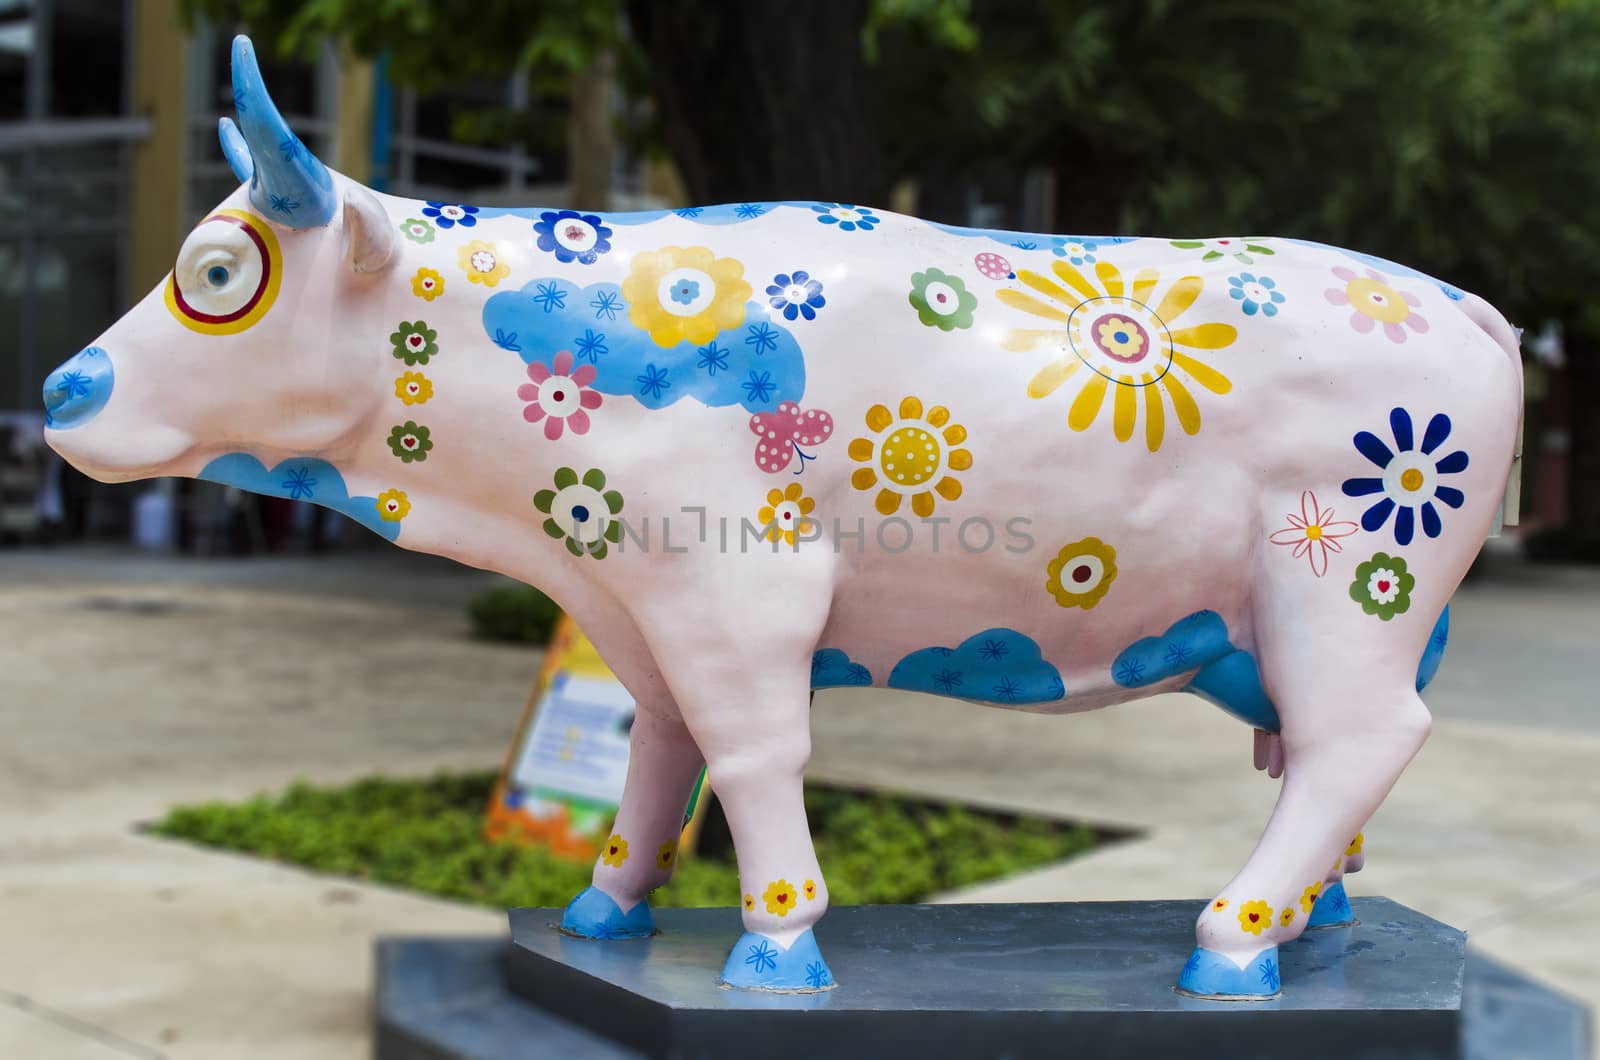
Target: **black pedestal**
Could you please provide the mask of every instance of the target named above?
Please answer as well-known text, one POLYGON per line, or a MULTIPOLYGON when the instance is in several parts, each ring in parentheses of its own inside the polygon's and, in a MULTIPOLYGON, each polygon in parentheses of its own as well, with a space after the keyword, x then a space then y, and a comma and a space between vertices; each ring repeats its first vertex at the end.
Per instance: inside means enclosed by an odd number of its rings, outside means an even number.
POLYGON ((1357 927, 1310 932, 1280 952, 1284 996, 1270 1002, 1206 1002, 1178 995, 1171 987, 1191 947, 1198 901, 970 906, 847 907, 830 910, 816 934, 840 987, 820 995, 778 995, 723 989, 715 978, 742 928, 735 910, 659 910, 657 937, 617 943, 570 939, 555 932, 558 910, 513 910, 511 943, 389 940, 379 944, 378 1059, 673 1056, 678 1057, 953 1057, 1161 1056, 1398 1058, 1587 1057, 1589 1028, 1583 1007, 1476 955, 1468 961, 1463 934, 1386 899, 1356 899, 1357 927))

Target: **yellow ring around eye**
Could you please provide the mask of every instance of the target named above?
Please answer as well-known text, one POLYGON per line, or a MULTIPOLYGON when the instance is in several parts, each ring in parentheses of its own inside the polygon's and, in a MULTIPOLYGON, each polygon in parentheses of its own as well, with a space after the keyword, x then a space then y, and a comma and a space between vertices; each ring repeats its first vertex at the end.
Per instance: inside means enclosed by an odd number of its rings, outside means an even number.
POLYGON ((265 222, 248 212, 234 209, 221 209, 206 217, 200 224, 219 221, 235 225, 243 231, 257 247, 262 259, 262 275, 256 289, 244 305, 232 313, 220 315, 206 314, 189 305, 176 283, 175 273, 169 273, 165 289, 164 300, 170 312, 187 327, 202 334, 225 335, 242 332, 257 323, 271 307, 279 290, 282 274, 281 252, 275 235, 265 222))

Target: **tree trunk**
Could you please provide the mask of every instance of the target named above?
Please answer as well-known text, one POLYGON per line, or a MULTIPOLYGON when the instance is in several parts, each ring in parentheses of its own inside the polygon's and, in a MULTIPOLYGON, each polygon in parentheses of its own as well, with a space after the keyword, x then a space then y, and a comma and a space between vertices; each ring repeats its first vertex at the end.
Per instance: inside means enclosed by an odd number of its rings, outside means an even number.
POLYGON ((888 190, 883 153, 874 125, 871 88, 859 40, 870 0, 835 0, 817 9, 774 9, 737 0, 679 0, 666 5, 647 0, 627 0, 631 26, 650 62, 652 87, 667 144, 695 204, 790 199, 814 199, 887 206, 888 190))
POLYGON ((1567 427, 1569 435, 1567 490, 1567 521, 1575 541, 1586 542, 1589 548, 1600 548, 1600 340, 1587 335, 1569 334, 1566 352, 1567 427))

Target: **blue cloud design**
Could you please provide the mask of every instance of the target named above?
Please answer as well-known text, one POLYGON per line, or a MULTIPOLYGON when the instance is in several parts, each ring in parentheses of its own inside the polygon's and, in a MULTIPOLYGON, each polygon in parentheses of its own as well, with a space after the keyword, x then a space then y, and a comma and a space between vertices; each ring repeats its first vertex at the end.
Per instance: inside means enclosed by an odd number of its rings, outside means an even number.
MULTIPOLYGON (((1279 714, 1261 684, 1258 665, 1252 654, 1231 644, 1224 621, 1214 611, 1204 610, 1190 615, 1176 623, 1160 636, 1142 638, 1120 653, 1112 665, 1112 675, 1117 684, 1130 689, 1146 686, 1196 670, 1186 689, 1201 696, 1227 712, 1256 727, 1275 732, 1280 730, 1279 714)), ((1433 679, 1440 665, 1448 638, 1449 615, 1446 607, 1435 624, 1417 667, 1416 688, 1419 693, 1433 679)))
POLYGON ((816 689, 839 687, 861 687, 871 685, 872 675, 864 665, 852 662, 845 651, 830 648, 816 651, 813 656, 811 668, 811 688, 816 689))
POLYGON ((1255 727, 1277 732, 1280 726, 1277 712, 1262 688, 1255 657, 1231 644, 1224 620, 1215 611, 1202 610, 1173 623, 1163 634, 1139 639, 1118 655, 1111 666, 1113 681, 1125 688, 1144 687, 1196 670, 1187 688, 1255 727))
POLYGON ((1064 698, 1064 686, 1058 669, 1043 659, 1039 645, 1027 636, 1009 628, 990 628, 964 641, 956 648, 932 647, 909 653, 895 666, 888 680, 889 687, 1006 705, 1050 702, 1064 698))
MULTIPOLYGON (((753 202, 721 204, 713 206, 612 213, 602 212, 600 216, 605 224, 613 226, 633 226, 645 224, 670 216, 674 216, 703 225, 718 226, 745 222, 772 213, 776 208, 785 206, 809 209, 812 203, 799 201, 753 202)), ((510 216, 535 220, 550 207, 480 207, 478 214, 480 218, 510 216)))
POLYGON ((1141 237, 1127 236, 1080 236, 1022 232, 951 225, 923 219, 925 223, 947 234, 967 238, 986 238, 1011 249, 1028 251, 1050 249, 1058 238, 1068 242, 1089 241, 1101 246, 1109 246, 1133 242, 1141 237))
POLYGON ((682 342, 663 348, 629 321, 626 301, 616 283, 599 283, 580 288, 564 278, 538 277, 517 291, 496 292, 484 305, 482 323, 489 338, 504 349, 518 353, 524 362, 550 365, 559 350, 571 350, 580 362, 593 364, 598 372, 593 388, 608 395, 629 395, 650 409, 661 409, 687 396, 713 407, 739 404, 750 412, 771 411, 784 401, 800 402, 806 385, 802 348, 788 330, 772 321, 758 302, 747 303, 745 319, 739 326, 722 331, 709 343, 682 342))
POLYGON ((398 539, 401 522, 384 520, 378 514, 376 497, 350 497, 341 473, 328 461, 312 458, 294 458, 280 463, 269 471, 257 457, 241 452, 236 452, 212 459, 198 474, 197 478, 268 496, 309 501, 345 514, 391 542, 398 539))

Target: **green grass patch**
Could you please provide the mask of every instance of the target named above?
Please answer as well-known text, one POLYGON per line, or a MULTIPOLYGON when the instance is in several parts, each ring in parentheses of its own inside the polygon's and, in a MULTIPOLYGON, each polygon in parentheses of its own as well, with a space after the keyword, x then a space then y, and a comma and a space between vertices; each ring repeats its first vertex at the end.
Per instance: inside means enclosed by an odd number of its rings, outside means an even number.
MULTIPOLYGON (((155 834, 247 853, 332 874, 345 875, 499 908, 562 906, 588 884, 593 865, 568 863, 539 848, 489 842, 482 837, 483 814, 496 776, 487 772, 415 780, 372 778, 336 788, 297 784, 280 796, 261 796, 242 803, 212 803, 176 808, 151 829, 155 834)), ((1087 850, 1102 839, 1092 828, 1031 817, 997 814, 892 795, 808 788, 804 799, 833 904, 904 903, 1052 863, 1087 850)), ((670 883, 654 893, 656 906, 735 906, 740 900, 737 872, 725 822, 714 808, 704 828, 699 852, 680 864, 670 883)))

